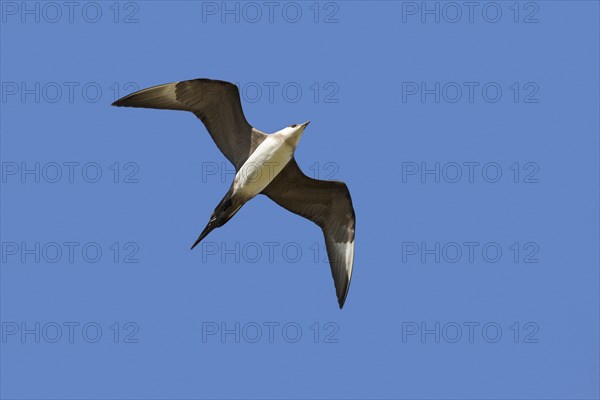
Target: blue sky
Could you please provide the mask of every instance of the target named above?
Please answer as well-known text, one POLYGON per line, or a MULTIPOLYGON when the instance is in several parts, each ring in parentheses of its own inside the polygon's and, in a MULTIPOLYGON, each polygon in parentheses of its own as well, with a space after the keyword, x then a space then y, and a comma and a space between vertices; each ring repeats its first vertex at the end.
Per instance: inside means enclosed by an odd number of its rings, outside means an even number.
POLYGON ((599 398, 598 148, 599 66, 598 2, 564 1, 447 3, 437 2, 223 2, 160 1, 51 3, 2 1, 1 48, 1 318, 1 397, 10 398, 599 398), (109 107, 116 98, 151 85, 202 77, 238 82, 247 119, 266 133, 310 119, 295 157, 310 177, 344 180, 350 188, 357 217, 354 277, 344 310, 339 311, 320 230, 259 195, 194 251, 188 250, 233 179, 233 171, 196 118, 187 113, 109 107))

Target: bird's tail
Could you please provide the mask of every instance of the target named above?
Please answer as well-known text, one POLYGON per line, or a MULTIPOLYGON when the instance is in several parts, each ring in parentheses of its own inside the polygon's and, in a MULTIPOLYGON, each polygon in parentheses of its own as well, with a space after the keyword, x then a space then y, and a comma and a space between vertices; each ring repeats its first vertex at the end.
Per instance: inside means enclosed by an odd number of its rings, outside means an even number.
POLYGON ((184 110, 189 111, 187 106, 177 100, 176 89, 179 82, 175 82, 152 87, 135 92, 124 97, 116 101, 111 105, 115 106, 134 107, 159 109, 180 110, 184 110))
POLYGON ((191 247, 191 249, 194 249, 209 233, 217 227, 216 223, 214 218, 211 218, 211 219, 207 225, 194 243, 191 247))

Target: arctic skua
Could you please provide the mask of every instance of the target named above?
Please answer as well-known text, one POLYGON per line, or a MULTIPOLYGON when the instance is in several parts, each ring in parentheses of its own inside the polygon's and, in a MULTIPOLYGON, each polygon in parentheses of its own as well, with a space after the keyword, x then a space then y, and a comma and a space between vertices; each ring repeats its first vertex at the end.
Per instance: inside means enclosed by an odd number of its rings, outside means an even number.
POLYGON ((205 79, 195 79, 156 86, 133 93, 114 102, 114 106, 133 107, 189 111, 196 115, 203 123, 220 150, 236 169, 236 175, 228 191, 213 211, 207 225, 193 244, 192 249, 213 230, 226 224, 240 209, 247 202, 260 193, 265 195, 284 208, 312 221, 322 229, 324 237, 340 310, 345 303, 352 275, 354 257, 355 215, 349 190, 344 182, 312 179, 303 173, 294 158, 294 153, 301 137, 309 122, 291 125, 271 134, 260 131, 249 124, 243 113, 239 91, 236 85, 224 81, 205 79))

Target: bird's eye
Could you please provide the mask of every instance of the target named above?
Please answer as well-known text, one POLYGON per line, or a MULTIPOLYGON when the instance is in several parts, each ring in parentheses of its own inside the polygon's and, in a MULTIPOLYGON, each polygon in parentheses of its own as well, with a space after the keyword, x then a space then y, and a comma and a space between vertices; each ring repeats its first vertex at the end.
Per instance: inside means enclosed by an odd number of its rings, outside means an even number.
POLYGON ((297 125, 298 124, 294 124, 289 127, 294 128, 297 126, 297 125))

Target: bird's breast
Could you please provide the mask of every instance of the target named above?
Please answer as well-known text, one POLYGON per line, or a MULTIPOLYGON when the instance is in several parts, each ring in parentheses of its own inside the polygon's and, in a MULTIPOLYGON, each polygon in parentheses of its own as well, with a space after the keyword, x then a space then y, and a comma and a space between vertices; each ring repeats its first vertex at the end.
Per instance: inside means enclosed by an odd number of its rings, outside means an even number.
POLYGON ((260 144, 243 165, 237 173, 234 182, 234 192, 249 198, 256 196, 276 177, 292 158, 294 150, 286 141, 278 137, 271 135, 260 144))

